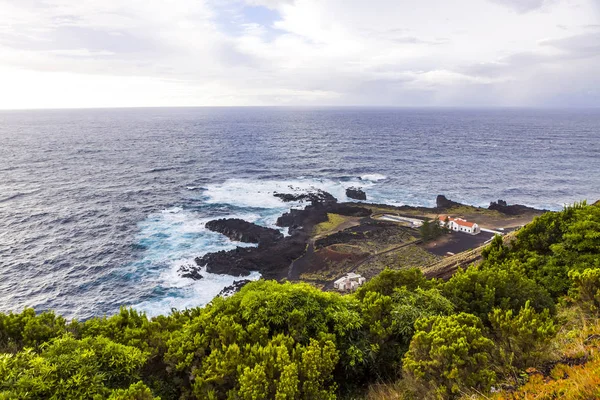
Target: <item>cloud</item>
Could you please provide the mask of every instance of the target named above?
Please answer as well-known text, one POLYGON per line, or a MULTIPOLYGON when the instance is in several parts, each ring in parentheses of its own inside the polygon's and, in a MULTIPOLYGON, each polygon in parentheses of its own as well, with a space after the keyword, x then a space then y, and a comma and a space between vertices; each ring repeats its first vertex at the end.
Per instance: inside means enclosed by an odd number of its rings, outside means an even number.
POLYGON ((540 41, 540 46, 550 46, 578 57, 583 56, 583 57, 600 55, 600 32, 596 32, 592 33, 586 33, 555 39, 549 39, 540 41))
POLYGON ((250 5, 251 6, 263 6, 272 9, 276 9, 280 7, 285 5, 289 5, 294 3, 294 0, 244 0, 246 4, 250 5))
POLYGON ((519 13, 526 13, 535 10, 539 9, 552 2, 552 0, 489 0, 495 3, 508 7, 519 13))
POLYGON ((110 51, 100 50, 102 51, 92 51, 88 49, 84 48, 78 49, 65 49, 49 50, 48 53, 57 55, 61 56, 74 57, 98 57, 109 56, 113 56, 117 53, 110 51))
MULTIPOLYGON (((161 0, 31 0, 0 0, 0 67, 12 90, 27 86, 28 97, 14 96, 5 90, 0 93, 0 106, 46 106, 54 101, 56 106, 108 106, 111 100, 117 105, 325 105, 543 105, 546 98, 584 99, 583 84, 558 86, 553 83, 571 80, 597 85, 592 67, 598 67, 598 35, 593 26, 600 20, 594 0, 544 1, 540 0, 500 1, 461 0, 451 3, 441 0, 424 0, 417 6, 393 0, 327 0, 179 0, 167 3, 161 0), (564 21, 569 21, 569 31, 562 28, 564 21), (128 87, 126 95, 118 87, 128 87), (57 82, 65 87, 60 91, 57 82)), ((590 96, 590 104, 598 101, 596 96, 590 96)))

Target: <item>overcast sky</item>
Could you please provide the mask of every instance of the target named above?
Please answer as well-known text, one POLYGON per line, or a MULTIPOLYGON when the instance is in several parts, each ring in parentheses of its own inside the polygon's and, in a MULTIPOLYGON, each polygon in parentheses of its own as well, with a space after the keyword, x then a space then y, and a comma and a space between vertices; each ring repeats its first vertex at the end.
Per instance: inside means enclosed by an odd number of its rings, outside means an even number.
POLYGON ((490 106, 600 106, 600 0, 186 0, 0 0, 0 108, 51 108, 74 107, 278 105, 490 106))

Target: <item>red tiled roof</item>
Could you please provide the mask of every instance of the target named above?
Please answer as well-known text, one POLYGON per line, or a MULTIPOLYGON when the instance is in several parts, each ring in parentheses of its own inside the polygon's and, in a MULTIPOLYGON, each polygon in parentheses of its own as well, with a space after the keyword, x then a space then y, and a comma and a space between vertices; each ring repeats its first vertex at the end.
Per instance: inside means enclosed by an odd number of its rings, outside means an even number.
POLYGON ((449 221, 453 221, 454 222, 458 225, 467 227, 471 228, 475 225, 474 224, 473 222, 469 222, 463 219, 459 218, 453 218, 443 215, 444 216, 440 216, 439 219, 440 221, 445 222, 447 217, 449 221))
POLYGON ((473 228, 474 224, 473 222, 469 222, 465 220, 459 219, 453 219, 454 222, 459 225, 471 228, 472 226, 473 228))

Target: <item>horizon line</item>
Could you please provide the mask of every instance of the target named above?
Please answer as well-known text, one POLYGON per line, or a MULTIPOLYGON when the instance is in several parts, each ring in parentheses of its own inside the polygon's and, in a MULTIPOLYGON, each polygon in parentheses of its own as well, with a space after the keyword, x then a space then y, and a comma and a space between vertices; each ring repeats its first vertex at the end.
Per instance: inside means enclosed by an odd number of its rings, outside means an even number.
POLYGON ((209 106, 205 105, 183 105, 179 106, 111 106, 77 107, 44 107, 22 108, 0 108, 0 112, 11 111, 61 111, 94 110, 161 109, 204 109, 265 108, 309 109, 350 109, 354 108, 371 109, 439 109, 487 110, 510 109, 535 110, 600 110, 600 105, 580 106, 484 106, 445 106, 441 105, 431 106, 422 105, 418 106, 378 105, 232 105, 230 106, 218 105, 209 106))

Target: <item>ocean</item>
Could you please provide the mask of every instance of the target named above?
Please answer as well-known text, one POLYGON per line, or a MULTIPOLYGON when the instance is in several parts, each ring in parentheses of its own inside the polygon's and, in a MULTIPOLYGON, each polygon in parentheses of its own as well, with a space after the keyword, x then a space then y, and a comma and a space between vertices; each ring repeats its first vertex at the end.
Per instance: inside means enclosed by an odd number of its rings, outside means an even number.
POLYGON ((554 210, 575 201, 600 199, 600 110, 545 110, 523 109, 474 110, 456 109, 300 108, 174 108, 20 111, 0 111, 0 312, 19 311, 28 306, 40 311, 52 309, 68 318, 82 319, 115 313, 121 305, 132 306, 154 316, 171 310, 203 305, 237 278, 203 272, 204 280, 196 281, 180 277, 177 270, 197 256, 241 245, 204 228, 205 221, 233 216, 273 228, 277 217, 295 204, 282 203, 272 193, 315 188, 326 190, 346 202, 345 187, 362 186, 370 202, 432 206, 438 193, 453 200, 483 206, 496 199, 554 210))

